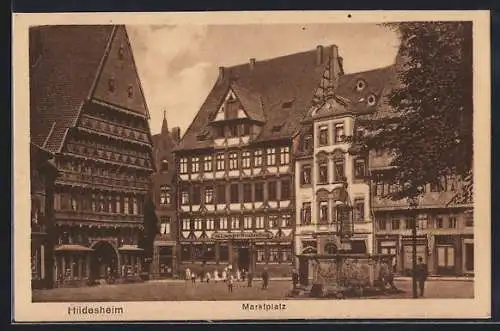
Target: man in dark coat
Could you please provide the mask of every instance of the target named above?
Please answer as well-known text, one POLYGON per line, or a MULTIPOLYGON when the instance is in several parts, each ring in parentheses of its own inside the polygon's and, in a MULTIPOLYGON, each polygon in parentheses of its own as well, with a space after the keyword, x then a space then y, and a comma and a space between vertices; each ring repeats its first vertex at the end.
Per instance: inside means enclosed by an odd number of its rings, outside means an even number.
POLYGON ((427 265, 423 263, 423 259, 420 255, 418 258, 418 262, 416 266, 415 273, 415 278, 418 284, 420 292, 420 296, 424 296, 425 280, 426 282, 428 276, 428 272, 427 265))
POLYGON ((262 274, 262 281, 263 279, 262 289, 267 289, 269 280, 269 274, 267 268, 265 269, 264 270, 262 274))
POLYGON ((292 274, 292 279, 293 289, 295 290, 297 287, 297 285, 299 281, 299 275, 296 269, 293 269, 292 274))

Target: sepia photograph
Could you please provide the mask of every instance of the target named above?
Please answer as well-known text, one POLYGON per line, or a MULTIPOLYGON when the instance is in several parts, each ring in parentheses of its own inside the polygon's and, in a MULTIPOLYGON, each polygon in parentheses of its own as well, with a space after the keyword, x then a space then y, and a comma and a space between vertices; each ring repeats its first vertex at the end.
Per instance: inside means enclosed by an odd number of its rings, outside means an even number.
POLYGON ((127 19, 85 21, 76 16, 45 16, 17 18, 25 48, 18 60, 25 89, 17 121, 14 144, 22 144, 23 155, 16 158, 15 205, 14 229, 14 286, 27 296, 23 316, 38 315, 40 320, 128 319, 129 304, 139 311, 129 315, 162 320, 207 318, 221 315, 213 308, 231 306, 223 315, 225 319, 322 317, 365 316, 359 300, 386 305, 386 317, 410 317, 413 304, 447 318, 452 310, 488 317, 489 297, 490 233, 489 206, 489 77, 483 77, 482 94, 478 95, 478 59, 489 60, 489 35, 477 34, 478 21, 489 15, 454 12, 456 16, 395 15, 392 20, 367 12, 360 16, 337 14, 337 20, 297 13, 252 21, 250 13, 197 13, 201 19, 193 24, 188 14, 153 16, 151 20, 127 19), (50 311, 32 313, 55 303, 60 311, 50 318, 50 311), (315 303, 324 307, 308 316, 315 303), (479 37, 485 39, 479 53, 479 37))

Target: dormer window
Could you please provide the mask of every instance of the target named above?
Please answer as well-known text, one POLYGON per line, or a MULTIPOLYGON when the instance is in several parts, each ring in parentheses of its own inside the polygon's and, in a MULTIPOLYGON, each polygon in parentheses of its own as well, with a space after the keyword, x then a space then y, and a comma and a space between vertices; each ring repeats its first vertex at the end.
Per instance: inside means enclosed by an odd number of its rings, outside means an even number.
POLYGON ((122 59, 123 61, 124 57, 125 48, 123 44, 121 45, 120 46, 120 47, 118 51, 118 56, 121 61, 122 59))
POLYGON ((133 88, 132 85, 129 85, 127 91, 129 99, 130 98, 132 98, 134 94, 133 88))
POLYGON ((375 105, 377 100, 376 99, 375 95, 371 94, 373 95, 371 95, 367 98, 367 102, 369 106, 373 106, 375 105))
POLYGON ((114 78, 110 78, 108 81, 108 89, 110 92, 114 92, 116 88, 116 83, 114 78))
POLYGON ((357 91, 361 91, 365 89, 366 85, 365 81, 360 79, 360 80, 357 81, 356 85, 356 89, 357 91))

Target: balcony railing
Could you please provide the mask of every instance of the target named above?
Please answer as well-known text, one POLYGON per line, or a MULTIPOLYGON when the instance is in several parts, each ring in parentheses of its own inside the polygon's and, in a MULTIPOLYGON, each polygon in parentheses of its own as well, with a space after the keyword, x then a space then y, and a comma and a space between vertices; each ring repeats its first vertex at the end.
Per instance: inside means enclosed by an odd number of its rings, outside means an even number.
POLYGON ((106 177, 94 175, 90 175, 82 173, 78 173, 66 171, 61 171, 60 174, 59 180, 76 182, 80 182, 93 185, 101 185, 115 187, 121 187, 129 189, 132 188, 142 190, 148 190, 148 182, 146 181, 123 179, 110 177, 106 177))
POLYGON ((148 138, 146 133, 137 129, 133 129, 126 126, 121 125, 103 120, 94 118, 88 115, 84 115, 81 122, 81 125, 86 128, 97 131, 102 132, 121 138, 125 138, 134 140, 143 143, 149 143, 148 138))
POLYGON ((92 221, 125 222, 142 222, 143 218, 143 215, 119 214, 107 213, 103 212, 83 211, 57 210, 59 211, 55 211, 55 216, 57 220, 87 220, 92 221))

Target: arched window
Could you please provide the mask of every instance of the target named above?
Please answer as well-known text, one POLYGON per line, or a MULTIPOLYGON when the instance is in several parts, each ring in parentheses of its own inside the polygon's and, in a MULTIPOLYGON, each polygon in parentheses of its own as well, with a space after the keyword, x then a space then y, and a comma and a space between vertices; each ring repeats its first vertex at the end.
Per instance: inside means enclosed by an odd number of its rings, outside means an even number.
POLYGON ((160 189, 160 204, 163 205, 170 205, 171 203, 171 190, 169 186, 163 185, 160 189))
POLYGON ((333 243, 327 243, 325 246, 325 253, 328 254, 336 254, 338 250, 337 246, 333 243))

